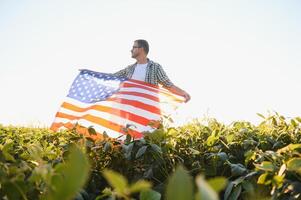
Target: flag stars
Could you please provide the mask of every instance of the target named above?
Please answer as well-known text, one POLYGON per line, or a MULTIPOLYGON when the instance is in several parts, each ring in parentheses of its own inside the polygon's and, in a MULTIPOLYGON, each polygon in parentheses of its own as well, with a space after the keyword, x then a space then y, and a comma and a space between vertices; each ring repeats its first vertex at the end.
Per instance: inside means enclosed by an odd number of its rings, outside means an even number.
POLYGON ((69 92, 68 96, 70 97, 86 103, 90 103, 98 101, 102 101, 104 100, 113 94, 117 91, 120 85, 120 78, 106 74, 99 73, 95 73, 88 70, 82 70, 80 74, 76 79, 70 89, 69 92))

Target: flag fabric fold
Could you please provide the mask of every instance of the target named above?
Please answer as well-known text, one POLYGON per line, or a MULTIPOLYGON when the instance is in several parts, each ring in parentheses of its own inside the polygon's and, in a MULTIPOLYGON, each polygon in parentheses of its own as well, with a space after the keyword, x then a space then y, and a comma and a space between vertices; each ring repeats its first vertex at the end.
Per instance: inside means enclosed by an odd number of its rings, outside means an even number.
POLYGON ((177 108, 180 103, 184 102, 184 98, 173 93, 160 86, 153 85, 142 81, 131 79, 117 77, 111 74, 102 73, 89 70, 83 68, 75 79, 71 87, 67 96, 55 116, 54 121, 50 127, 54 132, 63 129, 71 129, 79 125, 83 131, 92 126, 97 134, 97 139, 105 132, 109 137, 116 138, 123 138, 128 134, 137 139, 143 137, 143 132, 152 132, 155 128, 151 124, 161 119, 162 115, 166 115, 170 114, 177 108))

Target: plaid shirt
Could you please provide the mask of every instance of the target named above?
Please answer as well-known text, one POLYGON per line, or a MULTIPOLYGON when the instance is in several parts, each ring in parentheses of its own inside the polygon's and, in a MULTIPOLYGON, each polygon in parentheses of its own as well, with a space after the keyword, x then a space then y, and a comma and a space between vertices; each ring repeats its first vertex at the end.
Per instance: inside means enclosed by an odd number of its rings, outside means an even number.
MULTIPOLYGON (((150 60, 149 61, 146 70, 145 82, 156 85, 160 84, 166 87, 170 87, 174 85, 173 84, 168 77, 160 64, 154 62, 150 60)), ((124 69, 112 74, 121 77, 131 78, 135 70, 136 65, 137 63, 130 65, 124 69)))

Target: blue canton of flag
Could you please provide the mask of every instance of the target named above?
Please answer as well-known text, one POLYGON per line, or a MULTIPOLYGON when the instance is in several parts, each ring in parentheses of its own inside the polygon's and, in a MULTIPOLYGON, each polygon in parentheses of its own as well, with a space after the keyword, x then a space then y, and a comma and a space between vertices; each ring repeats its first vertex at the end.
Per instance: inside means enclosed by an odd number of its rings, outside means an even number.
POLYGON ((124 78, 116 77, 110 74, 107 74, 93 71, 84 69, 85 70, 82 70, 73 83, 69 91, 68 97, 72 98, 85 103, 92 103, 105 100, 119 90, 119 86, 121 82, 122 82, 128 79, 124 78))

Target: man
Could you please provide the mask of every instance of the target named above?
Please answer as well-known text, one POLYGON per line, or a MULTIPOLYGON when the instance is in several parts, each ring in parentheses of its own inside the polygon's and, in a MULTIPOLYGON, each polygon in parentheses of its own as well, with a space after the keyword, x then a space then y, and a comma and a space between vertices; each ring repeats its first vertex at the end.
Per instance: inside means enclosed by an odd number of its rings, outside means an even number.
POLYGON ((132 58, 136 59, 137 62, 115 73, 116 76, 125 77, 137 80, 144 81, 148 83, 156 85, 161 84, 163 87, 176 94, 184 97, 187 103, 190 99, 190 95, 186 92, 173 84, 168 77, 163 69, 160 64, 156 63, 146 57, 149 51, 149 43, 145 40, 140 39, 135 41, 134 40, 134 44, 131 50, 132 58))

